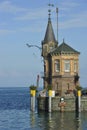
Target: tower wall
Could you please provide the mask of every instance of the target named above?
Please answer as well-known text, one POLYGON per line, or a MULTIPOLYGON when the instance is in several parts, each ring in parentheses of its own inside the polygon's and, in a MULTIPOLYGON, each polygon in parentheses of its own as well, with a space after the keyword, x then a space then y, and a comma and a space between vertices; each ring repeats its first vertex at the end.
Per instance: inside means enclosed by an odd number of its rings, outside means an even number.
POLYGON ((52 81, 53 88, 55 91, 57 95, 64 95, 70 93, 68 92, 73 92, 73 90, 75 90, 74 76, 70 77, 62 77, 58 78, 60 77, 54 78, 53 77, 52 81))
POLYGON ((61 95, 62 95, 68 91, 73 91, 75 89, 75 85, 76 85, 74 81, 75 75, 79 73, 79 55, 80 53, 65 43, 63 39, 63 42, 60 46, 58 43, 55 38, 55 37, 51 21, 51 19, 48 19, 48 22, 46 31, 44 39, 42 42, 42 54, 44 61, 44 74, 43 78, 44 82, 44 88, 46 88, 50 85, 48 84, 52 85, 53 89, 58 93, 61 95))

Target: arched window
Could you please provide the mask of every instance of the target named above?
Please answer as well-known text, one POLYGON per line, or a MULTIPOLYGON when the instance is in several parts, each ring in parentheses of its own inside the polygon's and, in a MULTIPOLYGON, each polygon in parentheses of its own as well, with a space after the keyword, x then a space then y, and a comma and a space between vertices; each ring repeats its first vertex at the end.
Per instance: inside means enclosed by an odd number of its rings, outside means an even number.
POLYGON ((55 60, 55 72, 59 72, 60 70, 60 60, 55 60))

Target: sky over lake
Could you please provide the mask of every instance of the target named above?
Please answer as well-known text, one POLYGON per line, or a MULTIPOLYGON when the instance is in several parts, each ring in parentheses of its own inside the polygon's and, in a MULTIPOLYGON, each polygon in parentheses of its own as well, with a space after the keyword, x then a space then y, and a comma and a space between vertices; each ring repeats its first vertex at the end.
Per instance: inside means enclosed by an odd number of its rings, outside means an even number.
MULTIPOLYGON (((41 42, 44 38, 46 30, 48 19, 48 6, 49 0, 0 0, 0 87, 27 87, 31 85, 32 84, 36 85, 37 76, 39 73, 40 77, 40 86, 43 86, 43 82, 41 76, 42 71, 43 73, 43 60, 41 56, 41 53, 39 49, 34 47, 30 48, 26 47, 26 43, 33 45, 36 45, 41 47, 41 42)), ((87 0, 50 0, 50 3, 54 4, 54 7, 51 8, 51 19, 55 35, 56 38, 56 31, 57 33, 56 24, 57 23, 56 16, 56 7, 60 8, 59 9, 58 24, 58 40, 60 45, 63 41, 64 40, 67 44, 81 53, 79 59, 79 63, 80 67, 79 68, 80 82, 82 87, 87 87, 87 0)))

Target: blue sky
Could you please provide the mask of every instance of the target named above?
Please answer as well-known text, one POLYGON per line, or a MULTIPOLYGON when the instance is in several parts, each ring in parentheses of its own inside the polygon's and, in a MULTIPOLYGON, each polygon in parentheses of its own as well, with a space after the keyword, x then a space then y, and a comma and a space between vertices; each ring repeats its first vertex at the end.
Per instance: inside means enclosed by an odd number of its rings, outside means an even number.
MULTIPOLYGON (((41 51, 36 48, 28 48, 25 43, 41 46, 41 42, 44 38, 45 33, 48 19, 48 6, 49 0, 0 0, 0 87, 27 87, 31 85, 31 84, 35 84, 36 86, 36 80, 38 73, 41 77, 41 72, 43 72, 43 64, 40 52, 41 51)), ((66 43, 75 49, 81 52, 80 57, 79 64, 80 62, 80 80, 81 86, 86 87, 87 87, 87 0, 51 0, 49 1, 55 5, 52 9, 51 17, 54 30, 56 37, 56 14, 55 10, 58 5, 59 9, 59 28, 58 32, 59 44, 61 44, 64 37, 66 43)), ((42 86, 43 82, 41 78, 40 79, 40 86, 42 86)))

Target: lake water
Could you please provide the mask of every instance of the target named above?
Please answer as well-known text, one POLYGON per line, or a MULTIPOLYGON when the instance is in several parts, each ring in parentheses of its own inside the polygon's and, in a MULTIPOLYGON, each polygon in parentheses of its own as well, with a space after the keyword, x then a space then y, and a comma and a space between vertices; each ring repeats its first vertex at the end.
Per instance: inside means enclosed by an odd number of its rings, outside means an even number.
POLYGON ((57 112, 49 113, 41 112, 37 113, 39 112, 32 113, 30 110, 30 102, 29 89, 27 88, 0 88, 0 130, 87 130, 87 112, 82 112, 81 114, 77 115, 73 112, 67 112, 63 113, 57 112))

